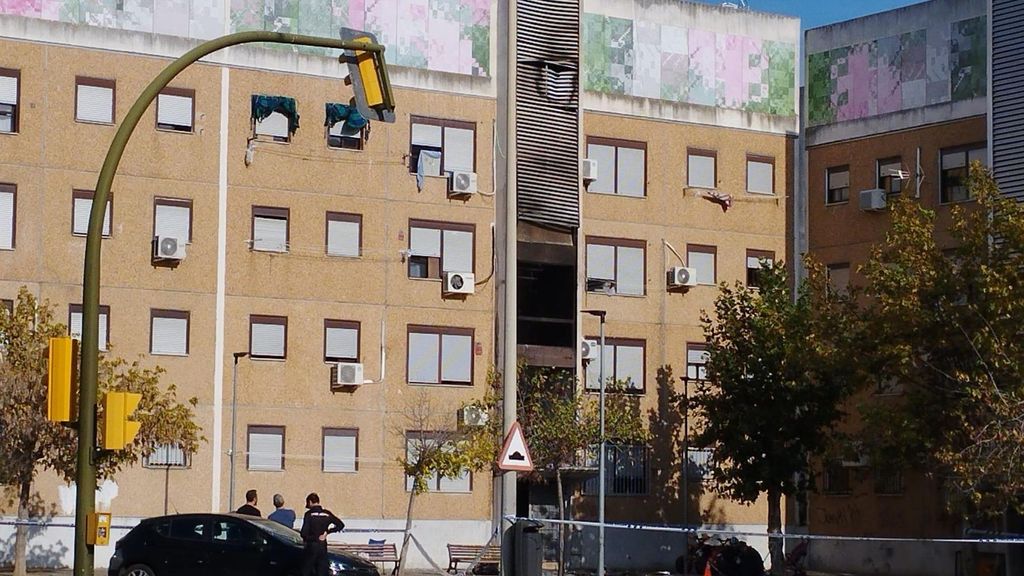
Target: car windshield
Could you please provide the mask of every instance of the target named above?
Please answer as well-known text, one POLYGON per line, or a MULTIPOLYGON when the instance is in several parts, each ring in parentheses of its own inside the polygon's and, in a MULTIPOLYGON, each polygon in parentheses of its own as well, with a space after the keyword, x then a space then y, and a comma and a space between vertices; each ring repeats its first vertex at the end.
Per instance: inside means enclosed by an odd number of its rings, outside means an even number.
POLYGON ((302 541, 300 535, 297 531, 286 527, 274 521, 250 517, 244 519, 266 532, 287 543, 293 544, 302 545, 302 541))

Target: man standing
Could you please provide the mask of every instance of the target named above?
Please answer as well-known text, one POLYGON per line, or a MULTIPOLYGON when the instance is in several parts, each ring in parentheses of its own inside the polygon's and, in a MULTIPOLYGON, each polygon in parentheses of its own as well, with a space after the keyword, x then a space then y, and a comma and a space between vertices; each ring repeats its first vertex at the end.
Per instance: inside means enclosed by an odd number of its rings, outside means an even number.
POLYGON ((275 507, 275 511, 268 515, 268 519, 278 523, 289 528, 293 528, 296 515, 294 511, 290 509, 284 508, 284 497, 280 494, 275 494, 273 497, 273 503, 275 507))
POLYGON ((246 503, 237 510, 236 513, 246 515, 261 517, 261 513, 256 506, 258 499, 257 491, 255 489, 251 489, 246 492, 246 503))
POLYGON ((310 493, 306 500, 306 511, 300 533, 305 545, 303 576, 328 576, 327 536, 331 533, 340 532, 344 527, 344 523, 332 513, 321 507, 319 496, 315 493, 310 493))

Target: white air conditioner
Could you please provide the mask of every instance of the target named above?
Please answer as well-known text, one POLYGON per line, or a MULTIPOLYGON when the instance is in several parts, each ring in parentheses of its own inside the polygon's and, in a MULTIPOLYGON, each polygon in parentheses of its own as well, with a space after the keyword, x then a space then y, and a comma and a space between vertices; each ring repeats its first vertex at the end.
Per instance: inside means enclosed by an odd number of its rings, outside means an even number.
POLYGON ((489 420, 489 414, 484 408, 477 406, 465 406, 458 411, 458 428, 473 427, 478 427, 485 426, 489 420))
POLYGON ((598 165, 597 160, 591 159, 583 159, 581 162, 581 176, 585 183, 596 180, 598 177, 598 165))
POLYGON ((887 205, 887 192, 883 189, 868 189, 860 192, 859 202, 859 206, 862 211, 877 211, 884 210, 887 205))
POLYGON ((455 171, 450 175, 449 192, 450 195, 471 195, 477 193, 477 174, 473 172, 467 172, 455 171))
POLYGON ((184 240, 176 237, 156 236, 153 242, 153 258, 156 260, 183 260, 186 256, 186 244, 184 240))
POLYGON ((473 294, 475 291, 475 277, 473 273, 463 272, 445 272, 443 280, 443 294, 473 294))
POLYGON ((595 340, 581 340, 580 356, 582 360, 587 361, 598 359, 599 342, 595 340))
POLYGON ((332 365, 331 370, 331 386, 332 390, 342 387, 353 386, 358 386, 364 384, 364 371, 362 363, 351 363, 339 362, 332 365))
POLYGON ((692 287, 697 285, 697 272, 695 268, 681 267, 672 267, 667 272, 667 285, 670 287, 692 287))

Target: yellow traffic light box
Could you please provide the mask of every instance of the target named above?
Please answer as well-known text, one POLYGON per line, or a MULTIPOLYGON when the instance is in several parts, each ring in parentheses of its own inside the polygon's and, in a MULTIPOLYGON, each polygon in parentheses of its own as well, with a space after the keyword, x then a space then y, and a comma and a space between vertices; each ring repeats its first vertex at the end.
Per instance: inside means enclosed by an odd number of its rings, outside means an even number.
MULTIPOLYGON (((383 51, 375 52, 360 50, 346 50, 341 60, 348 65, 350 81, 353 87, 356 108, 362 116, 369 120, 376 120, 391 123, 395 122, 394 100, 383 51)), ((342 27, 341 34, 343 40, 379 44, 375 35, 371 33, 342 27)))
POLYGON ((95 546, 105 546, 109 544, 111 524, 111 514, 104 512, 94 512, 87 515, 87 544, 95 546))
POLYGON ((133 441, 140 429, 140 423, 130 418, 141 400, 141 394, 126 392, 107 392, 104 400, 103 431, 102 447, 107 450, 121 450, 133 441))
POLYGON ((56 422, 68 422, 74 420, 77 415, 78 355, 78 341, 69 337, 59 337, 49 339, 48 371, 47 376, 47 419, 56 422))

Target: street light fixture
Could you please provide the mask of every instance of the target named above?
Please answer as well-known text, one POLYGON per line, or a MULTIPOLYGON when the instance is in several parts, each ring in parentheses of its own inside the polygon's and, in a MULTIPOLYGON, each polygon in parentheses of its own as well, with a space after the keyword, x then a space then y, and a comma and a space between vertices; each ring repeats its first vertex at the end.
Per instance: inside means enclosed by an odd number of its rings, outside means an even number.
POLYGON ((597 576, 605 576, 605 500, 606 496, 605 475, 605 390, 606 387, 604 367, 605 349, 605 332, 606 310, 583 310, 580 312, 599 317, 600 323, 599 337, 600 341, 599 374, 599 455, 598 466, 599 472, 598 519, 599 526, 598 545, 598 561, 597 576))
POLYGON ((233 498, 235 491, 235 469, 237 413, 237 379, 238 363, 240 359, 249 356, 249 352, 233 352, 232 398, 231 419, 231 438, 229 456, 229 511, 234 511, 233 498))

